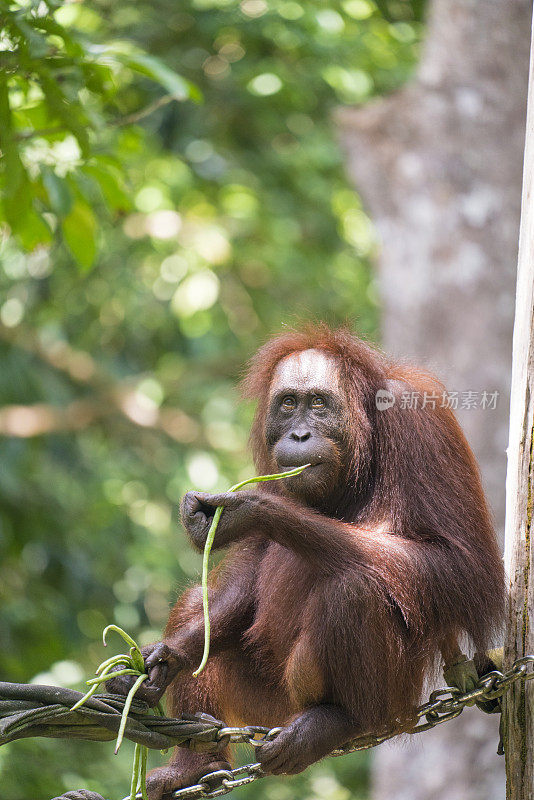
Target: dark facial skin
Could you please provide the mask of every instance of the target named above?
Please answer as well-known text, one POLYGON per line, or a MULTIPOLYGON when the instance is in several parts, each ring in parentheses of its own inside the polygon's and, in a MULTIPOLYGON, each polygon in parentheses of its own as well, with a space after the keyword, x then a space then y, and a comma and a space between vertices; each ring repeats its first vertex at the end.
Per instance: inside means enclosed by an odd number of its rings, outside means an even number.
POLYGON ((313 507, 320 507, 322 498, 331 494, 338 481, 343 465, 345 448, 343 434, 347 427, 347 401, 338 384, 338 365, 332 357, 318 351, 310 350, 290 356, 280 362, 273 377, 265 428, 266 442, 273 461, 273 469, 280 471, 308 463, 312 464, 301 475, 284 483, 285 492, 313 507))
POLYGON ((304 500, 314 505, 323 497, 331 492, 337 481, 342 464, 343 444, 340 429, 345 410, 341 399, 335 392, 317 388, 302 391, 294 387, 288 387, 276 392, 271 401, 266 422, 266 440, 274 462, 273 467, 279 472, 308 463, 312 465, 299 476, 284 483, 284 489, 287 494, 304 500))

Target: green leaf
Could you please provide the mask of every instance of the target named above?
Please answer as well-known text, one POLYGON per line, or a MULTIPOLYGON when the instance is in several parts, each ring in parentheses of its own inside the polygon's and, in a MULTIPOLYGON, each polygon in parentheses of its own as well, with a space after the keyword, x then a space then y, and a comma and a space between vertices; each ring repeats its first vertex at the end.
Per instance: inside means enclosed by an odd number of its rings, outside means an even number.
POLYGON ((16 232, 17 238, 25 250, 30 252, 40 245, 49 243, 52 239, 52 232, 44 220, 31 206, 24 217, 23 222, 18 228, 16 232))
POLYGON ((30 208, 31 199, 30 184, 28 176, 21 161, 17 147, 13 137, 13 128, 7 83, 6 79, 0 79, 0 118, 3 122, 0 126, 0 149, 4 155, 0 165, 3 169, 3 204, 4 216, 13 231, 17 231, 23 223, 30 208))
POLYGON ((33 106, 20 108, 12 112, 14 127, 17 131, 27 131, 46 127, 49 121, 46 103, 41 102, 33 106))
POLYGON ((22 45, 28 52, 29 56, 33 59, 40 59, 46 57, 50 50, 50 47, 46 39, 40 31, 36 31, 21 15, 11 15, 12 27, 16 27, 20 33, 22 40, 22 45))
POLYGON ((89 140, 87 131, 88 119, 78 105, 69 102, 65 94, 60 88, 54 77, 52 72, 44 63, 40 63, 38 69, 41 87, 45 95, 51 114, 61 121, 65 127, 77 140, 83 156, 87 157, 89 153, 89 140))
POLYGON ((84 56, 84 50, 81 44, 75 41, 64 26, 61 25, 49 15, 46 16, 28 17, 27 24, 36 31, 43 31, 47 34, 60 37, 63 41, 66 53, 81 60, 84 56))
POLYGON ((71 209, 72 205, 72 196, 67 182, 56 174, 49 166, 41 165, 41 172, 43 183, 47 192, 51 208, 59 217, 63 217, 67 215, 71 209))
POLYGON ((132 202, 130 197, 126 192, 122 184, 120 172, 109 167, 105 168, 104 167, 94 164, 84 166, 83 171, 92 177, 97 183, 108 208, 112 211, 124 211, 129 210, 132 206, 132 202))
MULTIPOLYGON (((156 57, 135 50, 128 45, 117 43, 112 47, 98 48, 99 59, 106 63, 110 57, 128 67, 134 71, 147 77, 159 84, 170 94, 178 100, 185 100, 190 99, 200 103, 202 99, 202 94, 196 86, 167 66, 156 57)), ((94 53, 97 48, 93 48, 94 53)))
POLYGON ((186 80, 168 67, 155 57, 147 54, 138 53, 127 56, 126 61, 127 65, 135 71, 148 77, 158 83, 177 99, 182 100, 191 98, 191 84, 186 80))
POLYGON ((78 198, 70 213, 62 220, 62 228, 64 240, 73 256, 84 271, 89 270, 93 264, 96 253, 96 233, 97 227, 94 215, 90 207, 83 201, 78 198))

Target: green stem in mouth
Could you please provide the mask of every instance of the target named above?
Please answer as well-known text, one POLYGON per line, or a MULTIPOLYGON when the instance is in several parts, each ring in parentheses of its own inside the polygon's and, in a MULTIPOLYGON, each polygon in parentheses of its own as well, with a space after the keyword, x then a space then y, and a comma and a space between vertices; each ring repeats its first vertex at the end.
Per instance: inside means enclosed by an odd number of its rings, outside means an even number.
MULTIPOLYGON (((208 580, 209 558, 215 535, 224 506, 218 506, 215 511, 205 544, 203 556, 202 577, 202 588, 204 623, 204 650, 201 662, 198 668, 192 673, 195 678, 202 672, 207 662, 210 646, 210 628, 208 594, 208 580)), ((234 492, 239 490, 245 486, 250 484, 278 480, 299 475, 312 464, 306 464, 281 473, 253 477, 245 480, 231 487, 228 492, 234 492)))

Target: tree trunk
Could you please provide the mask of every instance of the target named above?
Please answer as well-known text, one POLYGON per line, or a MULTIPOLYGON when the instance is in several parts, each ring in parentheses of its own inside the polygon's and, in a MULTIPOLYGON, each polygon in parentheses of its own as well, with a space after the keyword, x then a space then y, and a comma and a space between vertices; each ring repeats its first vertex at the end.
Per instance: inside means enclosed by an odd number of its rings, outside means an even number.
MULTIPOLYGON (((510 429, 506 491, 506 523, 505 560, 510 582, 510 593, 506 640, 506 660, 508 668, 514 660, 534 651, 534 630, 530 620, 534 618, 534 590, 531 571, 533 552, 531 529, 534 489, 534 253, 534 76, 534 35, 533 31, 530 61, 529 95, 523 181, 523 189, 513 349, 512 389, 510 411, 510 429)), ((531 684, 518 683, 513 686, 504 703, 503 730, 506 758, 507 800, 527 800, 534 797, 534 689, 531 684)))
MULTIPOLYGON (((390 352, 427 365, 444 380, 449 390, 460 392, 458 416, 479 461, 485 486, 501 536, 504 525, 505 470, 516 258, 519 223, 531 7, 531 0, 434 0, 430 8, 426 43, 416 80, 396 95, 361 108, 339 110, 337 119, 350 173, 376 225, 382 246, 379 263, 379 281, 383 305, 383 345, 390 352), (482 392, 499 392, 496 409, 481 408, 482 392), (476 392, 477 408, 462 408, 468 397, 461 392, 476 392)), ((498 739, 497 720, 468 709, 460 718, 405 744, 381 746, 375 755, 374 800, 496 800, 504 796, 504 763, 495 755, 498 739)))

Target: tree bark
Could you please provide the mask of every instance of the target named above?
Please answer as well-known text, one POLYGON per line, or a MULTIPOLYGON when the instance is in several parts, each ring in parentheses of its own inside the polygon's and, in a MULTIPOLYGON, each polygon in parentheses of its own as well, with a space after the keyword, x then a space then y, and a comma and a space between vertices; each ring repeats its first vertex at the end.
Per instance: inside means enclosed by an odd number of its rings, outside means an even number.
MULTIPOLYGON (((531 0, 434 0, 430 7, 426 42, 416 80, 393 96, 358 109, 341 109, 336 116, 350 174, 374 221, 381 241, 378 275, 383 307, 383 345, 388 351, 427 365, 441 376, 449 390, 460 392, 458 416, 479 461, 484 483, 501 536, 504 522, 505 472, 517 240, 519 223, 531 8, 531 0), (499 392, 496 410, 479 407, 483 391, 499 392), (478 408, 462 408, 463 392, 476 392, 478 408)), ((504 796, 504 763, 495 755, 498 739, 497 720, 468 709, 460 718, 405 744, 381 746, 374 761, 374 800, 496 800, 504 796)))
MULTIPOLYGON (((530 622, 534 617, 534 589, 531 571, 533 552, 531 530, 534 487, 534 223, 534 36, 533 32, 530 61, 529 93, 523 181, 523 187, 513 349, 513 361, 506 501, 505 561, 510 581, 510 588, 505 653, 507 666, 520 657, 534 652, 534 628, 530 622)), ((503 719, 503 735, 506 757, 507 800, 525 800, 534 797, 534 688, 532 684, 516 683, 505 697, 503 719)))

